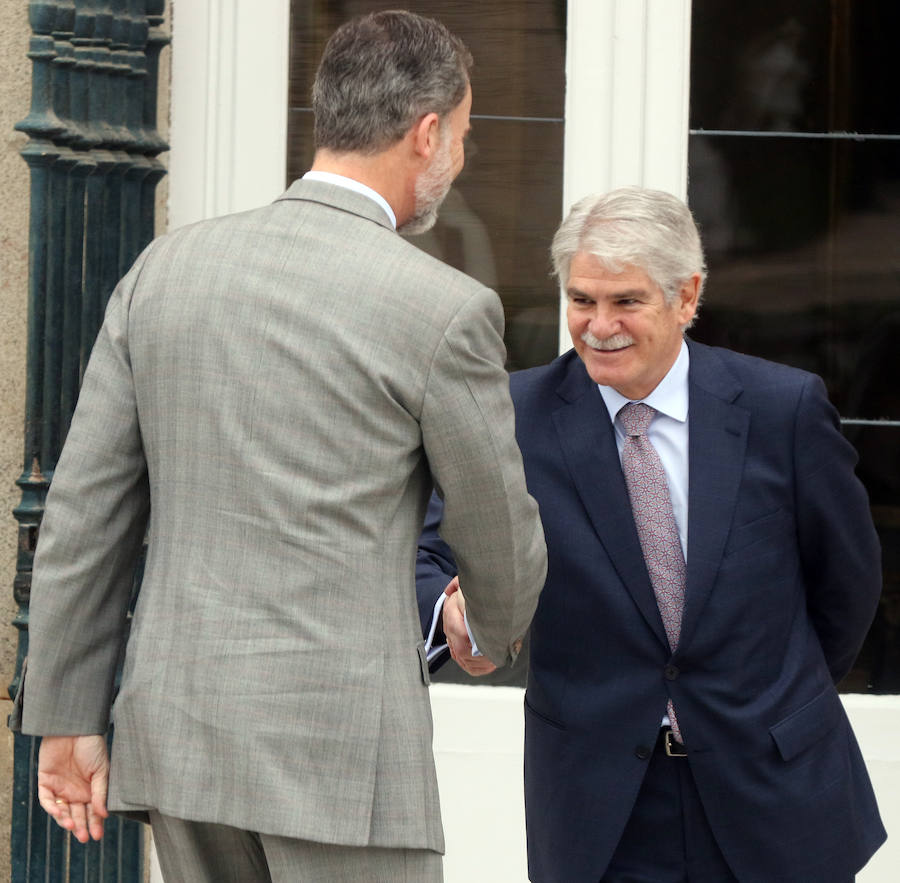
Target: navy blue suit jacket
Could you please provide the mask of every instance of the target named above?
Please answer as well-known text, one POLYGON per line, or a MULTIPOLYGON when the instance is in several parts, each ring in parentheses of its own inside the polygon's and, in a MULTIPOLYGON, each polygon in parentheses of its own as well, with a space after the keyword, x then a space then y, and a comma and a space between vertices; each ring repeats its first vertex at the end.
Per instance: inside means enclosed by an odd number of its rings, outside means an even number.
MULTIPOLYGON (((540 505, 549 555, 548 577, 531 629, 530 667, 526 695, 525 793, 530 878, 541 883, 595 883, 601 878, 630 815, 669 696, 674 700, 697 787, 720 849, 740 881, 843 881, 860 868, 885 838, 869 777, 834 684, 849 671, 875 612, 881 588, 880 549, 864 489, 853 473, 857 455, 840 433, 838 418, 819 377, 785 366, 689 342, 689 499, 686 598, 679 647, 671 654, 638 541, 610 418, 599 391, 572 350, 546 366, 512 374, 511 387, 529 491, 540 505)), ((440 513, 436 497, 419 554, 420 592, 426 609, 452 573, 452 555, 437 535, 440 513)))

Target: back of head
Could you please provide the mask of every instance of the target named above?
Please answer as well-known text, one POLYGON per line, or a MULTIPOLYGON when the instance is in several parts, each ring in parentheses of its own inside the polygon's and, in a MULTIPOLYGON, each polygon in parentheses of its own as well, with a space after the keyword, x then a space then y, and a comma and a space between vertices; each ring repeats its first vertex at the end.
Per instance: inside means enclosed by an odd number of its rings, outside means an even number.
POLYGON ((571 261, 578 252, 593 254, 612 274, 621 272, 627 267, 638 267, 659 285, 669 302, 677 296, 682 283, 698 272, 705 281, 706 266, 699 234, 690 210, 683 201, 666 192, 633 186, 618 189, 605 194, 588 196, 576 203, 557 231, 551 248, 554 270, 563 284, 567 283, 571 261))
POLYGON ((415 121, 425 114, 435 112, 442 118, 460 104, 465 96, 472 59, 464 44, 438 21, 395 9, 354 18, 337 29, 327 43, 313 86, 316 147, 338 152, 378 153, 403 137, 415 121))

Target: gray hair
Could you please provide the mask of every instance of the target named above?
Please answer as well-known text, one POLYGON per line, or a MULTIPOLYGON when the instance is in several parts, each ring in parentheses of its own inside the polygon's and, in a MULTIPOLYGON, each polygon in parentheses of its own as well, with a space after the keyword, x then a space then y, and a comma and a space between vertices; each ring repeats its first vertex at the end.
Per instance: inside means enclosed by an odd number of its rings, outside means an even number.
POLYGON ((662 290, 667 301, 672 304, 684 283, 695 273, 701 274, 701 295, 706 276, 706 265, 699 234, 692 213, 683 201, 666 192, 632 186, 615 190, 605 194, 585 197, 574 205, 554 236, 551 248, 554 271, 563 285, 567 285, 571 261, 578 252, 585 252, 594 256, 612 273, 619 273, 631 266, 643 270, 662 290))
POLYGON ((465 45, 438 21, 401 10, 390 10, 354 18, 337 29, 327 43, 313 85, 313 103, 316 147, 341 152, 377 153, 401 139, 417 119, 428 113, 437 113, 441 120, 461 103, 466 93, 473 59, 465 45))

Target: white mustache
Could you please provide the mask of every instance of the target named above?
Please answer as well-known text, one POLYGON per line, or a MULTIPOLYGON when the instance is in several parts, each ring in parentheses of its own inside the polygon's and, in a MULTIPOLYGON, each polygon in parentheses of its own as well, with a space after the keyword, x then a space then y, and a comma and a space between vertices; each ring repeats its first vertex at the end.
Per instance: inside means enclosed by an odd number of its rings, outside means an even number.
POLYGON ((597 338, 587 329, 581 336, 581 340, 590 347, 597 350, 606 351, 612 351, 632 345, 634 341, 630 335, 623 333, 616 334, 603 340, 597 338))

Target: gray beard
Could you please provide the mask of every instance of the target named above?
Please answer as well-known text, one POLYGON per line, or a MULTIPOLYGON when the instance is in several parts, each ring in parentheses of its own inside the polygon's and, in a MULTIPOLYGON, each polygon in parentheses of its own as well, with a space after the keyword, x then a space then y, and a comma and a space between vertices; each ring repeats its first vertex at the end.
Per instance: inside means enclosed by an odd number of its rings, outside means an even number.
POLYGON ((430 207, 422 214, 417 213, 398 228, 398 232, 405 236, 414 236, 422 234, 430 230, 435 224, 438 218, 439 203, 430 207))
POLYGON ((452 183, 450 145, 449 137, 444 141, 430 166, 417 179, 415 187, 415 210, 413 214, 397 231, 406 236, 420 235, 431 229, 437 221, 439 209, 447 194, 452 183))

